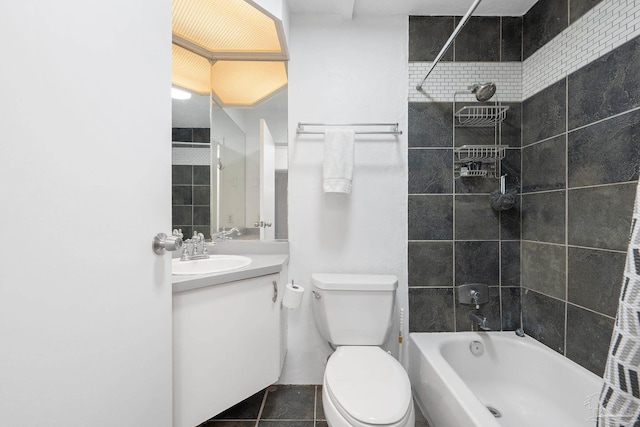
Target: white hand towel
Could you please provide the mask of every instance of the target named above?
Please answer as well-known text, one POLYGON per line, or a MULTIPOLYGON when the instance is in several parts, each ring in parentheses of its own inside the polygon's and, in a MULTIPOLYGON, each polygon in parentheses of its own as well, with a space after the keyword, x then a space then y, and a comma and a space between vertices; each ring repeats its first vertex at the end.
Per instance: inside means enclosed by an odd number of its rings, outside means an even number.
POLYGON ((323 188, 325 193, 330 192, 344 193, 348 194, 351 192, 352 184, 354 153, 354 131, 350 129, 332 129, 325 131, 324 148, 323 177, 323 188))

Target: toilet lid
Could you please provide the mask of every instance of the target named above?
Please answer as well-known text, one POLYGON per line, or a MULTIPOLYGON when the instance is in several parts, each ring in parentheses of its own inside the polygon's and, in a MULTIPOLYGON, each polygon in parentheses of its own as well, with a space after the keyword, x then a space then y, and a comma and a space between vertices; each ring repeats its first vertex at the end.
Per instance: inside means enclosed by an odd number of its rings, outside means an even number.
POLYGON ((399 421, 406 413, 411 403, 411 391, 409 379, 404 369, 399 362, 379 347, 367 346, 344 346, 338 348, 328 361, 325 372, 325 385, 337 404, 352 417, 359 421, 369 424, 391 424, 399 421))

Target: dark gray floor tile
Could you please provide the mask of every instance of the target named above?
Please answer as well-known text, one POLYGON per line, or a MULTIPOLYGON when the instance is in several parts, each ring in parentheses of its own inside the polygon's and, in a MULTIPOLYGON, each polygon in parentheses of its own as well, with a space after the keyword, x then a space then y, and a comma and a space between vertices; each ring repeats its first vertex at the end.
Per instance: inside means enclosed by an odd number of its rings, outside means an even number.
POLYGON ((410 195, 408 199, 408 240, 453 240, 453 196, 437 195, 432 195, 420 196, 410 195))
POLYGON ((635 64, 640 63, 640 38, 637 37, 578 70, 569 76, 568 85, 568 121, 570 130, 640 106, 640 71, 635 64))
POLYGON ((554 245, 524 241, 522 244, 522 286, 557 298, 566 299, 566 250, 564 245, 554 245))
POLYGON ((197 427, 255 427, 257 420, 248 420, 226 419, 214 419, 209 420, 201 424, 197 427))
POLYGON ((261 420, 309 420, 313 422, 314 418, 315 390, 315 385, 278 385, 269 387, 263 411, 260 418, 261 420))
POLYGON ((565 190, 545 193, 527 194, 522 195, 522 239, 529 240, 553 243, 564 243, 565 239, 565 190))
POLYGON ((424 103, 410 102, 408 106, 408 143, 409 147, 445 147, 449 148, 453 147, 453 127, 452 123, 453 117, 452 102, 434 102, 424 103))
POLYGON ((455 244, 455 282, 456 286, 466 283, 483 283, 491 286, 495 286, 499 284, 499 242, 495 241, 471 241, 461 242, 457 241, 455 244))
POLYGON ((623 280, 626 254, 615 252, 569 247, 568 252, 568 301, 612 317, 616 314, 620 292, 623 280))
POLYGON ((572 245, 625 251, 627 247, 637 183, 631 183, 597 187, 568 190, 568 243, 572 245))
POLYGON ((599 376, 603 375, 615 320, 569 304, 567 310, 566 356, 570 359, 588 369, 592 372, 599 376))
POLYGON ((429 426, 428 422, 415 401, 415 397, 414 399, 414 403, 415 421, 415 427, 429 427, 429 426))
POLYGON ((523 117, 523 122, 522 145, 525 146, 566 132, 566 94, 565 90, 566 86, 566 80, 562 79, 541 91, 524 101, 522 105, 523 117))
POLYGON ((632 181, 638 181, 638 160, 640 156, 640 111, 635 111, 568 133, 568 171, 569 187, 574 187, 632 181))
POLYGON ((265 420, 261 419, 258 423, 258 427, 314 427, 314 421, 312 420, 304 421, 306 420, 265 420))
POLYGON ((426 194, 449 193, 453 193, 453 151, 449 149, 408 149, 408 194, 426 194))
POLYGON ((525 288, 522 300, 523 321, 524 332, 559 353, 564 354, 565 307, 566 303, 562 301, 543 295, 525 288))
POLYGON ((437 287, 453 286, 453 242, 408 242, 408 282, 410 287, 439 286, 437 287))
POLYGON ((410 332, 453 332, 455 328, 453 288, 409 288, 408 292, 409 302, 409 311, 411 314, 409 318, 409 328, 410 332))
MULTIPOLYGON (((322 392, 323 385, 317 385, 316 388, 316 416, 315 414, 316 421, 319 420, 325 420, 326 418, 324 412, 322 392)), ((318 427, 317 423, 315 427, 318 427)))
POLYGON ((231 419, 240 420, 258 420, 259 412, 263 402, 267 390, 262 390, 257 393, 221 413, 213 419, 218 420, 224 419, 227 420, 231 419))
POLYGON ((565 189, 566 161, 566 135, 563 134, 548 140, 522 148, 522 180, 524 193, 548 190, 565 189))

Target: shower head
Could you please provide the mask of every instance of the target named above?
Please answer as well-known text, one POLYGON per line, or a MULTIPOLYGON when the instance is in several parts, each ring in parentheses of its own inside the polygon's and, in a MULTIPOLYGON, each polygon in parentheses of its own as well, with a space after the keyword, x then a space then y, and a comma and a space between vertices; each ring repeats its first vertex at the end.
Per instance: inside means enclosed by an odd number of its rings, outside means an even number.
POLYGON ((496 87, 495 83, 489 82, 483 84, 477 83, 469 88, 479 102, 483 102, 487 101, 494 95, 496 91, 496 87))

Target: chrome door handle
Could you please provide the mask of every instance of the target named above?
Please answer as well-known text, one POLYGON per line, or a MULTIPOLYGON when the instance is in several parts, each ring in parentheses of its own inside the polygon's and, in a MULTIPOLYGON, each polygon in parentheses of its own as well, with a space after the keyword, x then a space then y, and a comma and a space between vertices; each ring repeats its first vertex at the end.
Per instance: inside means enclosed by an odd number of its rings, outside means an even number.
POLYGON ((158 255, 163 255, 167 251, 173 251, 177 250, 181 248, 183 242, 181 237, 177 235, 168 236, 164 233, 159 233, 153 238, 152 247, 154 252, 158 255))

